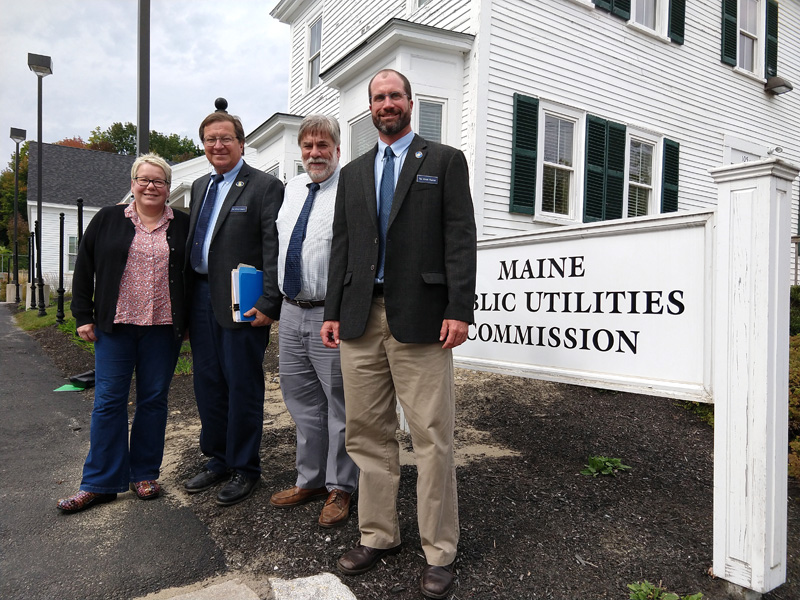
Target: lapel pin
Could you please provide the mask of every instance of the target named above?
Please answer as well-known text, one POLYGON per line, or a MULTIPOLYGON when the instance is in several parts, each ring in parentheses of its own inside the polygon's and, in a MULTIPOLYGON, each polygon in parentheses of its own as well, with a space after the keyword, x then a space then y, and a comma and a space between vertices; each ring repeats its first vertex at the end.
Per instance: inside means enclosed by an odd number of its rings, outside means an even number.
POLYGON ((418 151, 415 153, 415 157, 419 159, 420 157, 421 159, 423 155, 422 151, 418 151))
POLYGON ((237 186, 235 187, 242 187, 244 186, 244 182, 240 180, 241 181, 237 181, 235 185, 237 186))

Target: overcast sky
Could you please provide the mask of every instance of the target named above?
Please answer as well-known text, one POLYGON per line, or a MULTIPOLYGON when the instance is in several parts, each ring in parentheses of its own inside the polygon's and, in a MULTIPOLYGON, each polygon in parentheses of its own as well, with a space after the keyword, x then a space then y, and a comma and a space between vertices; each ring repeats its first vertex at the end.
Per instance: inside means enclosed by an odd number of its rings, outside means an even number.
MULTIPOLYGON (((43 79, 43 141, 47 143, 78 135, 86 141, 94 127, 106 128, 114 122, 137 121, 137 34, 138 0, 0 0, 0 170, 13 158, 14 144, 9 137, 10 126, 25 129, 28 139, 37 140, 37 77, 27 66, 27 53, 49 55, 53 61, 53 74, 43 79)), ((197 130, 200 121, 214 109, 214 100, 221 95, 229 101, 228 111, 241 117, 247 134, 276 112, 286 112, 288 103, 289 27, 268 15, 279 0, 151 0, 151 62, 150 129, 189 137, 198 143, 197 130)))

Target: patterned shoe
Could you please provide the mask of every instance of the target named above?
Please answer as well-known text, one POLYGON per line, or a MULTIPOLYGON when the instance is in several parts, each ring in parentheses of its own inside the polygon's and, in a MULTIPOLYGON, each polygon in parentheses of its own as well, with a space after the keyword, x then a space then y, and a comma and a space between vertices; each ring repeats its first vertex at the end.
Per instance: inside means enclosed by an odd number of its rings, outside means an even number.
POLYGON ((117 493, 107 494, 95 493, 81 490, 73 496, 58 500, 57 508, 66 513, 72 513, 79 512, 97 504, 105 503, 113 501, 117 497, 117 493))
POLYGON ((160 484, 154 480, 149 480, 147 481, 136 482, 130 484, 130 489, 135 492, 138 498, 144 500, 156 499, 160 494, 162 490, 160 484))

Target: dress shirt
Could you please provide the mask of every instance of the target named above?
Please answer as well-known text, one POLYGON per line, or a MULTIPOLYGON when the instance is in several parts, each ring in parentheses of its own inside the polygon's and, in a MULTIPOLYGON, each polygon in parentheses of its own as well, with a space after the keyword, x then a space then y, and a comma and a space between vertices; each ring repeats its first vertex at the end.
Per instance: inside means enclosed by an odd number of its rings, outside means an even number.
POLYGON ((169 290, 169 271, 170 249, 167 240, 167 229, 173 214, 171 207, 165 206, 163 215, 151 232, 142 223, 133 203, 125 208, 124 215, 132 221, 135 231, 120 284, 114 323, 146 326, 172 324, 172 314, 169 290))
MULTIPOLYGON (((394 170, 394 186, 395 188, 410 145, 415 135, 412 130, 408 134, 391 144, 392 151, 395 155, 394 170)), ((378 151, 376 155, 375 162, 376 200, 377 200, 376 207, 379 213, 380 207, 380 189, 383 170, 383 165, 385 158, 385 148, 390 145, 383 142, 379 137, 378 144, 378 151)))
MULTIPOLYGON (((221 207, 243 164, 243 160, 242 157, 233 169, 223 174, 223 180, 218 184, 215 205, 209 219, 208 227, 202 251, 202 260, 200 265, 196 271, 204 274, 208 274, 208 253, 215 226, 220 213, 221 207)), ((204 201, 213 180, 213 177, 209 182, 204 197, 204 201)), ((217 173, 214 169, 212 172, 217 173)))
MULTIPOLYGON (((319 185, 309 217, 305 238, 302 248, 302 273, 301 289, 296 298, 298 300, 325 300, 334 211, 340 169, 338 165, 333 174, 319 185)), ((311 178, 305 173, 295 177, 288 182, 285 189, 284 200, 276 221, 279 245, 278 268, 278 281, 282 294, 287 251, 292 232, 308 195, 311 178)))

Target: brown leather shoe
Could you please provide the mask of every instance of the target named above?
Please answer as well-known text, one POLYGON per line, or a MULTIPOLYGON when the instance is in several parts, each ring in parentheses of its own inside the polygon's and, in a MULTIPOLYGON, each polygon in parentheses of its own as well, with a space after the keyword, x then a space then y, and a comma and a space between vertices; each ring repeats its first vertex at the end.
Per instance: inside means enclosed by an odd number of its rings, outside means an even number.
POLYGON ((351 494, 339 489, 333 489, 328 496, 320 515, 318 522, 320 526, 327 528, 337 527, 345 524, 349 517, 349 511, 351 494))
POLYGON ((349 575, 357 575, 368 571, 373 568, 382 557, 399 553, 401 549, 401 545, 386 549, 371 548, 371 547, 360 545, 342 555, 337 562, 337 566, 342 573, 349 575))
POLYGON ((270 504, 276 507, 283 508, 288 508, 301 505, 318 498, 326 497, 328 494, 326 487, 310 489, 294 486, 291 488, 280 491, 273 494, 270 499, 270 504))
POLYGON ((420 588, 423 595, 437 600, 446 598, 450 594, 454 581, 454 576, 452 572, 453 564, 443 567, 442 566, 426 565, 423 571, 420 582, 420 588))

